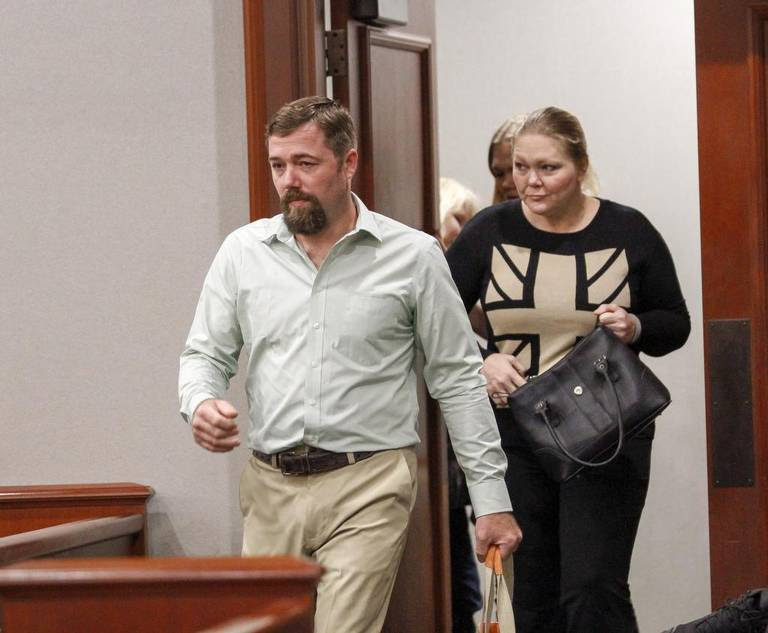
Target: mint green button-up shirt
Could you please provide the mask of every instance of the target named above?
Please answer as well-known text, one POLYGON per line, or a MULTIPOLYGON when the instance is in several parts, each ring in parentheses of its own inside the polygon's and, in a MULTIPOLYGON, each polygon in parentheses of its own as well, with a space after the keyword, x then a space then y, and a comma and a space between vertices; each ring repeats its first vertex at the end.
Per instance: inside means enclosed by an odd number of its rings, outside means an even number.
POLYGON ((188 421, 203 399, 224 397, 244 352, 249 423, 248 447, 264 453, 274 453, 301 443, 336 452, 380 450, 415 446, 419 443, 416 362, 417 350, 423 351, 425 361, 423 374, 430 394, 439 401, 457 458, 466 475, 470 496, 476 515, 512 510, 504 480, 506 461, 481 372, 482 362, 469 322, 440 247, 434 238, 370 210, 355 196, 358 216, 355 228, 336 243, 318 270, 286 227, 280 215, 244 226, 226 237, 206 277, 189 336, 181 356, 179 386, 182 416, 188 421))

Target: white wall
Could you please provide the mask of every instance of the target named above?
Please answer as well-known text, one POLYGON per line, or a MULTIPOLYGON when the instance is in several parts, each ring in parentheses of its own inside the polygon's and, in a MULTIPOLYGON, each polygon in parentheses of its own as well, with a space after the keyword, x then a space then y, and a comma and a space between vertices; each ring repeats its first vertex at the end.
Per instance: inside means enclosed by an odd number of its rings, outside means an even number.
POLYGON ((151 548, 155 554, 214 554, 240 551, 236 481, 243 455, 217 456, 197 448, 177 412, 176 385, 178 360, 208 264, 226 232, 248 221, 242 14, 241 0, 143 2, 10 0, 0 3, 0 346, 0 485, 104 481, 135 481, 153 486, 157 492, 150 505, 151 548))
POLYGON ((692 335, 683 349, 663 359, 648 361, 672 390, 673 404, 658 422, 653 461, 651 486, 638 538, 630 580, 641 631, 654 632, 709 611, 709 574, 697 150, 693 3, 689 0, 614 0, 589 0, 530 3, 519 0, 486 0, 480 4, 463 0, 438 0, 437 5, 437 53, 440 161, 441 175, 454 177, 473 189, 488 203, 493 185, 486 163, 488 142, 495 128, 508 116, 548 105, 560 106, 579 116, 587 134, 591 157, 602 184, 602 195, 642 210, 662 233, 673 254, 692 318, 692 335))

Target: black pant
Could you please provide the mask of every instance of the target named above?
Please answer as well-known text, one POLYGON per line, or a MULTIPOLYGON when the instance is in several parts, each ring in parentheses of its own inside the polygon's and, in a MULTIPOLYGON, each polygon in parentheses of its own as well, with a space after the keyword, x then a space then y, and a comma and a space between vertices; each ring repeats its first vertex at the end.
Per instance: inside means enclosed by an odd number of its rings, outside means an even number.
POLYGON ((476 558, 471 543, 469 533, 469 521, 464 507, 450 508, 449 515, 451 572, 452 610, 453 633, 474 633, 475 629, 473 614, 482 608, 482 595, 480 589, 476 558))
POLYGON ((602 468, 582 470, 579 475, 562 484, 555 483, 542 471, 531 452, 525 447, 505 448, 509 463, 506 478, 516 517, 523 531, 523 541, 514 558, 515 580, 513 603, 518 633, 638 633, 637 625, 630 597, 628 577, 633 546, 648 486, 652 437, 636 437, 629 441, 622 453, 614 462, 602 468))

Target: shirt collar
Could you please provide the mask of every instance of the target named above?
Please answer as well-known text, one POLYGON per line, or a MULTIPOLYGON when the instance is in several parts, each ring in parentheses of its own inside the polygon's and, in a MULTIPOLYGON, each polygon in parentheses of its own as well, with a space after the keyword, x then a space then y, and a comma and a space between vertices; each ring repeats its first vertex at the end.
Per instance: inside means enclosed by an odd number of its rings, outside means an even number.
POLYGON ((352 193, 353 200, 358 210, 358 216, 354 232, 365 231, 381 243, 382 240, 381 231, 374 215, 366 206, 359 197, 352 193))
MULTIPOLYGON (((355 228, 347 235, 353 235, 363 230, 380 242, 382 241, 381 232, 374 215, 356 194, 352 193, 353 201, 358 211, 355 228)), ((293 241, 294 237, 285 224, 282 214, 279 214, 268 219, 268 228, 262 239, 263 242, 270 242, 276 239, 286 244, 293 241)))

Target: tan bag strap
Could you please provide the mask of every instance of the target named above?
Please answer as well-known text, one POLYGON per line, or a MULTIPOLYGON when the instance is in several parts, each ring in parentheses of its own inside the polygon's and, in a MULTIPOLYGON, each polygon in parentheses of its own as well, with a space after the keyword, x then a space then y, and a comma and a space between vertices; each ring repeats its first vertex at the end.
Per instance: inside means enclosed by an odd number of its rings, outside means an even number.
POLYGON ((498 633, 500 632, 497 616, 497 600, 500 584, 503 580, 503 569, 500 549, 495 545, 491 545, 486 554, 484 565, 489 569, 491 573, 486 573, 486 581, 483 588, 483 608, 479 633, 498 633))

